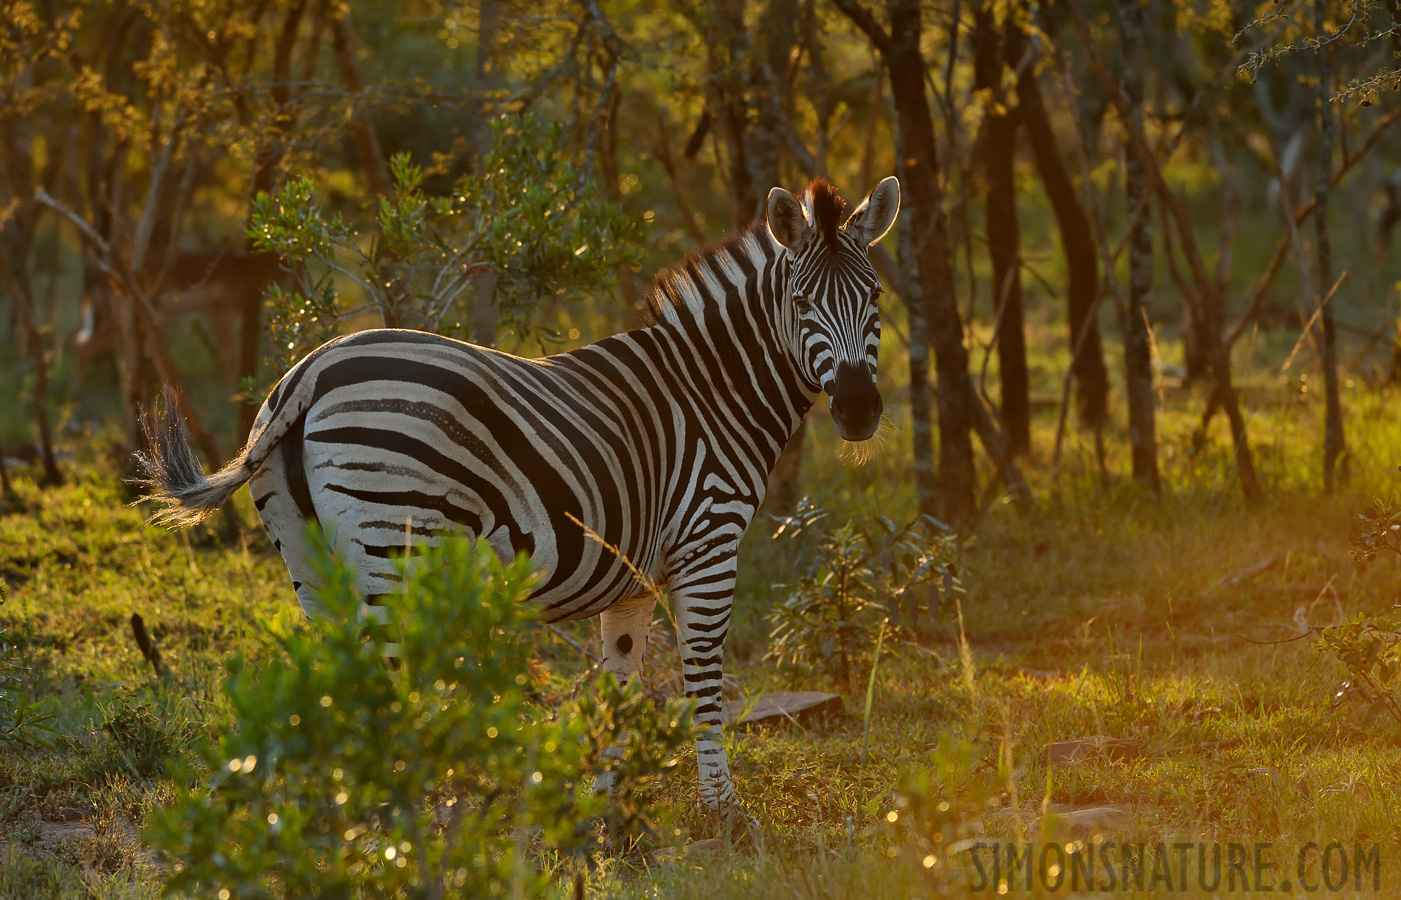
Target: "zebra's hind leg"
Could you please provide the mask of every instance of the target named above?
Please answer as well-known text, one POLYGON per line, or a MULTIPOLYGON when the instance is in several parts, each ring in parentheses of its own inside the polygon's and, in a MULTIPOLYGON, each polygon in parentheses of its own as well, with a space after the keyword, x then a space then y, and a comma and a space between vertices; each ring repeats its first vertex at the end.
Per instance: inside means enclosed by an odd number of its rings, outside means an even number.
POLYGON ((261 520, 275 548, 284 559, 299 603, 309 617, 324 618, 325 610, 315 598, 321 579, 312 563, 313 551, 307 539, 308 524, 315 521, 315 515, 305 494, 304 479, 301 491, 295 492, 288 477, 282 454, 275 452, 250 481, 249 487, 261 520))
POLYGON ((405 545, 403 552, 386 552, 375 544, 373 539, 362 531, 360 537, 334 541, 338 555, 356 571, 356 588, 363 599, 357 613, 363 636, 376 638, 385 663, 393 670, 398 670, 404 661, 401 640, 400 627, 392 622, 389 607, 402 592, 404 583, 421 567, 422 557, 413 553, 411 541, 405 545), (395 559, 405 559, 404 569, 400 571, 395 559))
MULTIPOLYGON (((604 669, 613 673, 621 684, 629 684, 641 675, 644 656, 656 601, 656 593, 649 593, 621 601, 600 614, 604 669)), ((596 776, 593 789, 598 792, 611 791, 615 783, 615 772, 611 770, 596 776)), ((617 758, 621 749, 614 747, 605 751, 604 758, 617 758)))

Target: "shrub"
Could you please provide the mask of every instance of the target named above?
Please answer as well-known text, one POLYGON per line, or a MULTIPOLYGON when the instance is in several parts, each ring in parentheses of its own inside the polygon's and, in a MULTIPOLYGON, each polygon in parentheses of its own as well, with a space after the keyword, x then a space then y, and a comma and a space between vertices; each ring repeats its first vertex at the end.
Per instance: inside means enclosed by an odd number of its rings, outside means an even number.
POLYGON ((267 333, 281 372, 337 333, 341 317, 377 310, 384 325, 431 331, 459 338, 478 337, 470 333, 477 275, 490 276, 491 296, 499 324, 521 335, 537 332, 547 339, 558 336, 535 315, 542 306, 590 296, 611 285, 617 267, 637 262, 641 229, 615 205, 602 199, 594 182, 568 162, 568 132, 561 123, 548 127, 528 116, 499 118, 492 123, 496 143, 473 175, 465 176, 445 197, 425 194, 423 170, 402 153, 390 161, 395 197, 380 201, 376 232, 368 242, 338 215, 325 213, 317 203, 310 178, 297 178, 272 194, 255 197, 247 233, 257 249, 278 253, 291 276, 291 291, 274 286, 268 294, 267 333), (346 307, 339 292, 354 284, 361 296, 346 307))
POLYGON ((391 601, 389 629, 359 627, 351 572, 323 559, 325 621, 275 627, 275 655, 259 665, 234 663, 225 689, 234 721, 198 753, 205 776, 187 770, 177 782, 192 783, 170 808, 153 813, 146 834, 152 844, 181 866, 167 888, 227 897, 409 897, 537 895, 548 885, 549 874, 531 860, 548 846, 567 863, 580 864, 600 845, 596 816, 607 816, 615 828, 651 826, 640 811, 614 812, 590 788, 599 766, 620 766, 623 799, 634 802, 640 787, 675 764, 678 749, 694 740, 689 708, 677 703, 657 712, 608 680, 586 693, 577 710, 545 710, 530 702, 529 606, 523 604, 532 580, 526 561, 503 567, 488 548, 455 538, 414 558, 405 569, 405 592, 391 601), (392 670, 382 662, 379 633, 389 630, 399 639, 401 666, 392 670), (599 749, 620 742, 628 751, 620 761, 597 762, 599 749))
POLYGON ((195 741, 200 729, 190 716, 191 711, 181 696, 171 691, 131 691, 123 689, 98 704, 102 713, 102 731, 107 735, 99 769, 104 778, 112 778, 123 771, 135 780, 145 781, 165 774, 168 759, 182 754, 195 741))
MULTIPOLYGON (((1401 688, 1401 608, 1395 606, 1387 613, 1375 616, 1359 615, 1354 621, 1324 628, 1315 648, 1337 658, 1347 668, 1348 676, 1335 695, 1338 703, 1353 696, 1362 699, 1368 706, 1367 719, 1369 723, 1378 715, 1385 713, 1397 724, 1401 724, 1401 702, 1397 699, 1401 688)), ((1354 557, 1361 563, 1371 562, 1384 550, 1401 556, 1401 497, 1394 497, 1389 501, 1378 499, 1358 517, 1365 523, 1361 532, 1353 539, 1354 557)))
POLYGON ((869 525, 847 522, 830 528, 825 511, 804 497, 792 515, 779 520, 773 537, 803 542, 798 569, 804 573, 796 584, 787 585, 790 597, 769 616, 773 626, 768 657, 781 666, 821 669, 842 687, 849 686, 853 672, 869 668, 882 624, 913 634, 934 623, 942 605, 963 590, 958 575, 958 559, 964 546, 949 528, 931 517, 922 516, 901 527, 882 516, 869 525))
MULTIPOLYGON (((47 733, 51 731, 52 711, 46 710, 44 700, 31 701, 23 687, 20 675, 22 669, 15 646, 0 640, 0 749, 29 749, 48 746, 47 733)), ((0 580, 0 605, 3 601, 4 582, 0 580)), ((0 636, 4 636, 4 630, 0 628, 0 636)))
POLYGON ((999 753, 996 768, 980 766, 975 745, 942 730, 928 768, 902 771, 892 798, 892 809, 884 815, 889 835, 899 854, 926 876, 936 896, 951 893, 948 887, 966 876, 966 867, 954 865, 954 855, 969 850, 985 832, 983 818, 988 811, 1001 807, 1004 788, 1015 791, 1015 776, 1005 752, 999 753))

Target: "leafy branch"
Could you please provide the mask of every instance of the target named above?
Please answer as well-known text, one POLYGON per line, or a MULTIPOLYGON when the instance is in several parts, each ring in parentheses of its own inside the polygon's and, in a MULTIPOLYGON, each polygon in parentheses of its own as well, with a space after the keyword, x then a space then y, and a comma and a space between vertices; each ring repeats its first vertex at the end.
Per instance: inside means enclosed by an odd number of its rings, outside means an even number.
MULTIPOLYGON (((1338 704, 1350 696, 1358 696, 1368 704, 1367 721, 1371 722, 1379 714, 1386 713, 1396 724, 1401 725, 1401 631, 1401 605, 1396 605, 1384 615, 1375 616, 1359 615, 1354 621, 1325 628, 1314 647, 1335 656, 1347 669, 1348 676, 1334 696, 1338 704)), ((1365 523, 1363 529, 1352 541, 1354 558, 1361 563, 1372 562, 1380 553, 1389 552, 1401 556, 1401 495, 1394 495, 1389 501, 1378 498, 1358 517, 1365 523)))
POLYGON ((852 671, 869 668, 878 634, 888 628, 914 633, 935 622, 943 603, 964 591, 958 575, 958 563, 966 544, 935 518, 923 515, 902 526, 883 516, 866 526, 849 521, 831 528, 826 522, 828 513, 804 497, 792 515, 779 519, 773 538, 805 541, 806 568, 797 582, 786 586, 790 596, 769 617, 773 626, 768 657, 782 667, 820 668, 842 687, 849 686, 852 671))
MULTIPOLYGON (((45 709, 45 700, 31 701, 24 690, 20 676, 22 669, 16 647, 0 640, 0 748, 15 750, 50 746, 44 734, 52 730, 50 723, 56 713, 45 709)), ((0 582, 0 593, 4 583, 0 582)))
POLYGON ((392 197, 380 199, 373 233, 368 238, 338 214, 326 211, 317 201, 315 183, 305 175, 255 199, 247 231, 256 249, 280 255, 292 286, 272 288, 267 297, 267 336, 284 371, 305 353, 335 334, 345 320, 370 311, 384 327, 414 328, 461 338, 484 338, 471 332, 473 304, 490 303, 499 324, 522 338, 537 333, 546 341, 560 337, 540 319, 542 311, 611 287, 616 269, 638 262, 640 230, 617 206, 601 198, 594 182, 568 162, 568 132, 562 123, 546 126, 528 116, 494 120, 495 145, 474 174, 463 177, 447 195, 429 195, 424 188, 424 170, 403 153, 391 159, 392 197))

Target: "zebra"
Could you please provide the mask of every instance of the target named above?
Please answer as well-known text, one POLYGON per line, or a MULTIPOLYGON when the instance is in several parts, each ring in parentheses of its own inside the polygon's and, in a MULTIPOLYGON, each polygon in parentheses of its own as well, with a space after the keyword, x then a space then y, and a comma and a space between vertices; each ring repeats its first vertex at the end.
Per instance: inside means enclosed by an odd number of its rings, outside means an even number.
POLYGON ((738 808, 721 733, 723 651, 730 621, 740 541, 757 513, 777 459, 819 395, 825 391, 837 433, 847 441, 867 441, 882 421, 882 399, 876 383, 881 283, 866 254, 891 229, 901 204, 898 180, 882 180, 843 223, 844 201, 830 183, 817 179, 798 197, 777 186, 768 194, 766 217, 659 275, 647 296, 651 324, 549 357, 528 359, 423 332, 383 329, 342 336, 309 353, 280 380, 258 413, 246 445, 223 469, 207 476, 190 448, 170 403, 162 429, 137 460, 150 498, 163 506, 151 520, 173 526, 196 523, 248 482, 263 525, 285 561, 303 611, 320 616, 307 525, 319 521, 335 554, 354 568, 364 615, 382 614, 402 576, 393 561, 405 547, 406 530, 423 542, 456 530, 486 543, 505 561, 528 552, 541 575, 532 597, 544 622, 600 616, 604 667, 623 681, 639 678, 659 585, 670 589, 687 696, 694 698, 701 805, 709 811, 738 808))

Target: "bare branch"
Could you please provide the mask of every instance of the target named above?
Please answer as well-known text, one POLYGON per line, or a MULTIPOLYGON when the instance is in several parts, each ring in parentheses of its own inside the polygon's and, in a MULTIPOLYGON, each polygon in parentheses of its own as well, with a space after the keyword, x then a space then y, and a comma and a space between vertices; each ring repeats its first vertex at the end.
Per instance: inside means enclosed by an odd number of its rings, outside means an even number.
MULTIPOLYGON (((1238 341, 1263 304, 1265 298, 1289 251, 1289 237, 1286 233, 1278 242, 1274 253, 1261 276, 1250 305, 1225 339, 1228 351, 1238 341)), ((1329 190, 1335 189, 1346 175, 1368 154, 1379 145, 1387 130, 1401 118, 1401 107, 1396 107, 1378 121, 1369 135, 1358 148, 1344 159, 1330 180, 1329 190)), ((1312 214, 1316 203, 1316 197, 1310 197, 1295 213, 1294 219, 1296 227, 1303 224, 1312 214)))
POLYGON ((865 33, 875 47, 884 55, 889 55, 892 46, 891 37, 868 10, 860 4, 859 0, 833 0, 835 6, 842 12, 859 28, 865 33))
POLYGON ((158 375, 165 384, 175 387, 181 409, 195 442, 211 464, 219 462, 218 448, 209 432, 201 426, 198 411, 191 404, 183 388, 183 381, 159 326, 160 317, 130 269, 115 258, 110 245, 84 220, 74 211, 40 188, 35 192, 34 201, 53 211, 73 225, 96 252, 89 258, 134 305, 135 317, 144 326, 152 352, 150 356, 158 375))

